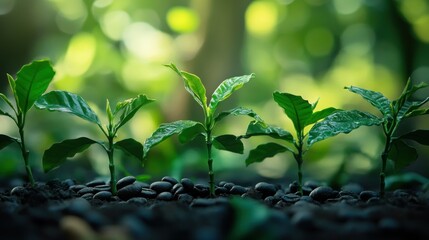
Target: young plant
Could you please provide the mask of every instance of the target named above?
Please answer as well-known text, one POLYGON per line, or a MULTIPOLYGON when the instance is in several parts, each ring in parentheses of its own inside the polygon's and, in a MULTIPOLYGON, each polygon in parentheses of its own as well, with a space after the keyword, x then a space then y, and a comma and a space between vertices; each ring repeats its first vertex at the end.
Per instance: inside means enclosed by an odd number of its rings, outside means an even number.
POLYGON ((95 123, 107 138, 107 143, 100 142, 86 137, 82 137, 74 139, 68 139, 61 142, 53 144, 50 148, 46 150, 43 156, 43 166, 45 173, 57 167, 65 161, 68 157, 72 157, 76 154, 86 150, 91 144, 99 144, 106 152, 109 160, 110 180, 111 192, 116 196, 116 177, 114 159, 114 149, 118 148, 136 158, 142 161, 143 151, 143 147, 141 143, 131 138, 125 139, 120 141, 114 142, 118 130, 133 117, 138 110, 145 105, 154 101, 142 95, 117 103, 115 108, 112 112, 108 99, 106 102, 106 113, 108 120, 108 124, 103 126, 95 112, 89 106, 85 100, 79 96, 75 94, 63 91, 52 91, 42 96, 36 103, 35 106, 40 109, 46 109, 50 111, 56 111, 70 113, 90 122, 95 123))
POLYGON ((207 148, 208 168, 210 196, 215 196, 212 150, 212 146, 220 150, 224 150, 236 153, 242 154, 244 149, 243 144, 240 139, 236 136, 229 134, 217 136, 213 136, 213 130, 219 121, 230 115, 236 116, 241 115, 246 115, 251 117, 258 121, 263 121, 253 110, 241 107, 237 107, 228 111, 222 112, 215 117, 215 113, 219 103, 225 100, 235 91, 239 89, 253 77, 253 74, 230 78, 223 81, 217 88, 212 95, 210 102, 207 101, 206 90, 199 77, 195 75, 178 69, 173 63, 168 66, 177 73, 183 80, 185 85, 185 89, 189 92, 197 103, 202 107, 204 115, 204 122, 199 122, 188 120, 181 120, 170 123, 161 124, 159 128, 144 142, 144 156, 146 156, 151 148, 173 135, 178 133, 180 142, 185 143, 192 140, 199 135, 205 136, 205 141, 207 148))
POLYGON ((0 150, 12 143, 17 143, 20 147, 28 179, 32 186, 34 186, 35 182, 29 162, 29 152, 26 147, 25 141, 24 130, 27 113, 31 108, 36 100, 46 91, 55 74, 55 73, 49 61, 45 60, 39 60, 23 66, 18 72, 15 80, 11 75, 7 75, 10 88, 11 88, 15 101, 15 105, 13 105, 9 99, 4 94, 0 93, 0 98, 9 106, 12 111, 12 114, 0 108, 0 114, 11 118, 15 123, 18 128, 19 134, 19 138, 12 137, 7 135, 0 134, 0 150))
MULTIPOLYGON (((263 135, 282 140, 293 145, 294 149, 284 145, 272 142, 262 144, 250 151, 246 161, 247 166, 253 163, 263 161, 265 158, 272 157, 279 153, 287 151, 292 152, 298 166, 298 189, 300 194, 302 195, 302 169, 303 157, 310 146, 306 146, 304 141, 308 134, 304 131, 306 127, 311 125, 323 119, 338 110, 332 107, 314 112, 318 102, 311 104, 300 96, 287 93, 273 92, 273 98, 281 108, 283 108, 286 115, 293 123, 296 135, 295 140, 290 132, 278 127, 254 122, 250 123, 244 138, 248 138, 254 136, 259 136, 263 135)), ((310 132, 314 131, 312 128, 310 132)))
POLYGON ((399 125, 404 119, 424 115, 429 113, 429 108, 420 108, 429 101, 429 97, 423 100, 413 100, 412 95, 418 90, 429 86, 424 83, 413 85, 409 79, 401 95, 397 100, 391 101, 381 93, 353 86, 345 88, 361 96, 382 113, 382 117, 378 117, 368 113, 355 110, 337 112, 318 123, 313 128, 316 130, 309 137, 309 144, 319 141, 328 137, 334 136, 340 133, 348 133, 361 126, 381 125, 385 137, 384 146, 381 156, 382 165, 380 175, 380 197, 384 197, 385 193, 385 172, 388 158, 392 160, 396 171, 408 165, 417 159, 417 154, 416 149, 407 144, 404 140, 412 140, 424 145, 429 145, 429 130, 418 130, 407 133, 401 136, 394 136, 399 125))

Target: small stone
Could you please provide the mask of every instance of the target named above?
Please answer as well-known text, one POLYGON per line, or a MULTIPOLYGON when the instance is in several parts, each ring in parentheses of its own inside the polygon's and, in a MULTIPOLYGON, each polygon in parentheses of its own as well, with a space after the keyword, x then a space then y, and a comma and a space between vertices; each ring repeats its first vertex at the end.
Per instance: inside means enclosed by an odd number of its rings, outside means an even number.
POLYGON ((321 184, 315 181, 308 180, 310 181, 306 181, 303 185, 303 186, 311 188, 313 190, 316 188, 321 186, 321 184))
POLYGON ((193 201, 193 197, 190 195, 185 193, 183 194, 179 194, 178 197, 178 201, 182 203, 189 204, 193 201))
POLYGON ((173 184, 175 185, 173 186, 171 191, 174 193, 176 193, 176 192, 179 188, 183 188, 182 184, 180 183, 175 183, 177 184, 173 184))
POLYGON ((93 199, 94 194, 92 193, 87 193, 85 194, 84 194, 81 196, 80 197, 86 200, 90 200, 93 199))
POLYGON ((345 185, 341 188, 341 192, 342 191, 353 193, 358 195, 359 194, 363 191, 363 187, 360 185, 356 183, 350 183, 345 185))
POLYGON ((94 187, 99 185, 103 185, 106 184, 105 181, 98 179, 99 180, 94 180, 85 184, 87 187, 94 187))
POLYGON ((100 185, 93 187, 94 193, 102 191, 110 191, 111 189, 112 188, 108 185, 100 185))
POLYGON ((133 184, 136 180, 137 179, 133 176, 127 176, 122 178, 117 181, 116 186, 118 190, 128 185, 133 184))
POLYGON ((63 184, 69 187, 73 186, 77 183, 73 180, 71 179, 66 179, 62 181, 63 184))
POLYGON ((194 187, 194 183, 188 178, 183 178, 182 180, 181 178, 181 183, 183 187, 186 192, 190 192, 192 191, 194 187))
POLYGON ((143 197, 134 197, 129 199, 128 198, 127 203, 138 205, 145 205, 147 203, 147 199, 143 197))
POLYGON ((197 196, 204 197, 208 196, 209 194, 209 186, 202 184, 196 184, 194 187, 194 192, 197 196))
POLYGON ((225 187, 228 191, 232 189, 232 187, 236 186, 232 183, 227 183, 222 186, 225 187))
POLYGON ((273 196, 269 196, 265 198, 264 201, 267 205, 272 206, 275 204, 275 198, 273 196))
POLYGON ((20 196, 24 195, 27 191, 25 188, 26 187, 19 186, 17 186, 13 188, 10 193, 11 195, 20 196))
POLYGON ((70 186, 69 189, 70 190, 75 191, 73 192, 77 192, 82 189, 86 187, 85 185, 72 185, 74 186, 70 186))
POLYGON ((218 195, 225 194, 229 191, 224 187, 216 187, 215 190, 215 194, 218 195))
POLYGON ((303 195, 304 195, 308 196, 311 192, 313 189, 307 186, 303 186, 302 189, 303 195))
POLYGON ((247 189, 244 187, 237 185, 236 185, 230 189, 229 192, 230 194, 237 195, 241 195, 247 192, 247 189))
POLYGON ((178 180, 174 178, 169 176, 166 176, 162 178, 161 181, 168 182, 172 184, 173 185, 177 184, 178 182, 178 180))
POLYGON ((168 201, 172 200, 173 198, 173 197, 172 193, 168 192, 161 192, 161 194, 160 192, 156 198, 157 200, 168 201))
POLYGON ((166 192, 170 191, 172 188, 173 184, 169 182, 163 181, 155 181, 157 182, 153 182, 150 186, 150 190, 151 189, 157 192, 157 193, 166 192))
POLYGON ((147 188, 143 188, 141 191, 142 198, 143 197, 151 199, 155 198, 157 196, 157 192, 151 189, 147 188))
POLYGON ((372 197, 366 201, 367 204, 374 205, 381 203, 381 201, 379 197, 372 197))
POLYGON ((293 182, 289 184, 289 192, 295 193, 295 192, 299 191, 299 185, 297 181, 293 181, 293 182))
POLYGON ((369 199, 373 197, 377 197, 379 195, 376 192, 372 191, 363 191, 359 194, 359 198, 361 201, 365 201, 365 202, 369 200, 369 199))
POLYGON ((324 202, 328 199, 330 198, 334 198, 335 196, 333 189, 327 186, 321 186, 316 188, 308 195, 313 199, 320 202, 324 202))
POLYGON ((222 182, 219 182, 218 186, 220 187, 224 187, 224 185, 228 182, 224 181, 220 181, 222 182))
POLYGON ((83 188, 76 193, 81 196, 87 193, 93 193, 94 191, 95 190, 91 187, 87 187, 83 188))
POLYGON ((270 184, 265 182, 260 182, 255 185, 255 189, 260 192, 264 194, 264 196, 273 196, 276 192, 277 190, 274 184, 270 184))
POLYGON ((119 198, 123 200, 127 200, 134 197, 140 197, 142 188, 141 185, 135 182, 133 184, 129 185, 126 186, 118 190, 117 194, 119 198))
POLYGON ((109 200, 112 195, 112 193, 108 191, 101 191, 97 193, 93 196, 93 199, 105 200, 109 200))
POLYGON ((286 194, 281 197, 282 200, 288 203, 291 203, 292 204, 300 200, 301 197, 300 196, 295 194, 289 193, 290 194, 286 194))

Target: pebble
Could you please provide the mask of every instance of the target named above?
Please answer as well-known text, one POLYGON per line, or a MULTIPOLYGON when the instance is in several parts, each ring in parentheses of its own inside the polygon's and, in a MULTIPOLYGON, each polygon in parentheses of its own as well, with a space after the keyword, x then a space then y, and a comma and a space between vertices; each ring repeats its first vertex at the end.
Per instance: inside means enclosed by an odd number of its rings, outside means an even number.
POLYGON ((300 200, 301 197, 300 196, 295 194, 289 193, 290 194, 286 194, 282 196, 281 195, 281 200, 285 201, 285 202, 293 204, 294 203, 300 200))
POLYGON ((87 187, 83 188, 76 193, 81 196, 88 193, 94 193, 94 189, 91 187, 87 187))
POLYGON ((302 188, 303 194, 304 195, 308 196, 311 192, 313 189, 307 186, 303 186, 302 188))
POLYGON ((363 191, 359 194, 359 198, 360 200, 365 202, 369 200, 371 198, 376 197, 379 195, 376 192, 372 191, 363 191))
POLYGON ((13 188, 10 193, 11 195, 20 196, 26 193, 27 191, 24 187, 20 186, 17 186, 13 188))
POLYGON ((367 204, 371 204, 372 205, 381 203, 381 201, 379 197, 372 197, 366 201, 367 204))
POLYGON ((228 182, 224 181, 220 181, 222 182, 219 182, 218 186, 223 187, 224 187, 224 185, 228 182))
POLYGON ((202 184, 196 184, 194 187, 194 189, 195 193, 199 196, 204 197, 209 195, 209 186, 202 184))
POLYGON ((194 183, 188 178, 183 178, 180 183, 181 183, 183 187, 186 192, 190 192, 192 191, 194 187, 194 183))
POLYGON ((274 205, 276 201, 274 197, 272 196, 266 196, 268 197, 264 198, 264 202, 270 206, 273 206, 274 205))
POLYGON ((85 185, 72 185, 74 186, 70 186, 69 189, 70 190, 75 191, 73 192, 77 192, 82 189, 86 187, 85 185))
POLYGON ((134 197, 129 199, 128 198, 127 203, 138 205, 144 205, 148 202, 146 198, 142 197, 134 197))
POLYGON ((183 194, 179 194, 178 197, 178 201, 182 203, 189 204, 193 201, 193 197, 190 195, 185 193, 183 194))
POLYGON ((110 191, 111 189, 112 188, 108 185, 99 185, 94 187, 93 186, 93 191, 95 192, 106 191, 110 191))
POLYGON ((290 190, 288 191, 294 193, 297 192, 299 189, 299 185, 297 181, 292 181, 294 182, 290 183, 288 189, 290 190))
POLYGON ((111 192, 107 191, 101 191, 99 192, 94 195, 93 194, 93 199, 105 200, 109 200, 111 198, 112 194, 111 192))
POLYGON ((231 183, 226 183, 222 186, 225 187, 228 191, 232 189, 233 186, 234 188, 235 184, 231 183))
POLYGON ((137 179, 133 176, 127 176, 122 178, 117 181, 116 186, 118 190, 128 185, 133 184, 136 180, 137 179))
POLYGON ((326 201, 327 199, 335 197, 335 194, 332 188, 327 186, 321 186, 316 188, 308 195, 313 199, 317 201, 322 202, 326 201))
POLYGON ((216 187, 215 190, 215 194, 218 195, 225 194, 229 191, 224 187, 216 187))
POLYGON ((94 180, 89 182, 85 184, 87 187, 94 187, 99 185, 103 185, 106 184, 104 180, 98 179, 96 180, 94 180))
POLYGON ((264 194, 264 196, 271 196, 275 194, 277 190, 274 184, 270 184, 265 182, 260 182, 255 185, 255 190, 256 190, 264 194))
POLYGON ((174 184, 171 191, 174 193, 176 193, 176 192, 179 188, 183 188, 182 184, 181 183, 178 183, 174 184))
POLYGON ((155 198, 157 196, 157 192, 151 189, 147 188, 143 188, 141 191, 142 198, 143 197, 152 199, 155 198))
POLYGON ((229 192, 230 194, 237 195, 241 195, 247 192, 247 189, 244 187, 237 185, 236 185, 230 189, 229 192))
POLYGON ((128 185, 118 190, 117 194, 119 198, 123 200, 127 200, 134 197, 138 197, 141 196, 141 192, 142 188, 141 185, 136 182, 132 183, 134 184, 128 185))
POLYGON ((71 179, 66 179, 62 181, 63 184, 69 187, 73 186, 77 183, 73 180, 71 179))
POLYGON ((162 178, 161 181, 168 182, 172 184, 173 185, 177 184, 178 182, 178 180, 174 178, 169 176, 166 176, 162 178))
POLYGON ((86 200, 90 200, 93 199, 94 194, 92 193, 88 193, 84 194, 80 197, 86 200))
POLYGON ((173 198, 173 194, 169 192, 162 192, 158 194, 156 198, 157 200, 168 201, 172 200, 173 198))
POLYGON ((308 180, 310 181, 306 181, 303 185, 303 186, 311 188, 313 190, 316 188, 321 186, 321 184, 315 181, 308 180))
POLYGON ((176 196, 180 194, 185 193, 185 191, 183 187, 181 186, 175 191, 173 191, 175 197, 176 196))
POLYGON ((157 181, 150 184, 150 188, 158 193, 170 191, 172 189, 173 185, 172 183, 164 181, 157 181))

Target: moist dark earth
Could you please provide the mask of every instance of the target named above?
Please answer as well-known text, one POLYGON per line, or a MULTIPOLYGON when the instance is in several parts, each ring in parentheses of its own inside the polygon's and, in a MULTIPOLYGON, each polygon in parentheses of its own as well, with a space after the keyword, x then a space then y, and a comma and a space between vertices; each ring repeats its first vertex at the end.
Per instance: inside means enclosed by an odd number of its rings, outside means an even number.
POLYGON ((297 195, 298 187, 295 181, 286 186, 262 182, 249 186, 242 186, 229 182, 221 182, 216 185, 216 198, 209 198, 209 187, 204 184, 196 184, 188 178, 177 180, 171 177, 165 177, 150 184, 137 181, 134 177, 129 176, 119 180, 117 184, 118 192, 117 196, 112 196, 105 181, 97 180, 81 184, 69 179, 63 181, 55 180, 44 183, 38 183, 33 187, 26 185, 17 186, 11 189, 3 189, 0 195, 0 239, 210 239, 385 239, 429 239, 429 195, 420 191, 401 189, 387 192, 384 199, 380 198, 377 192, 365 190, 358 184, 348 184, 339 189, 334 189, 311 181, 304 183, 303 196, 297 195))

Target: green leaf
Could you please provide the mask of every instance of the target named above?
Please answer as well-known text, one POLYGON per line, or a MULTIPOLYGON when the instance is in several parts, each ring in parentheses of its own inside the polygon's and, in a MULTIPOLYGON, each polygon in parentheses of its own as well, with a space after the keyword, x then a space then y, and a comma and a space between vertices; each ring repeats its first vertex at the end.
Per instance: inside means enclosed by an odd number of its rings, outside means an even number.
POLYGON ((13 137, 7 136, 9 135, 0 134, 0 150, 15 142, 19 144, 20 143, 20 139, 13 137))
POLYGON ((35 61, 31 63, 23 66, 17 74, 16 85, 16 95, 18 98, 18 105, 22 112, 25 113, 32 107, 34 103, 47 89, 55 74, 55 73, 49 61, 45 60, 35 61))
POLYGON ((335 112, 339 111, 341 110, 331 107, 321 110, 322 111, 313 112, 310 118, 306 124, 306 125, 310 125, 319 121, 335 112))
POLYGON ((419 116, 425 115, 429 114, 429 109, 417 109, 415 110, 414 110, 405 115, 405 118, 407 118, 419 116))
POLYGON ((181 143, 186 143, 193 140, 195 138, 205 132, 205 129, 203 125, 201 124, 197 124, 195 125, 190 127, 183 130, 178 136, 181 143))
POLYGON ((357 128, 361 126, 367 126, 378 125, 382 124, 383 120, 373 115, 368 113, 355 110, 344 110, 332 114, 327 117, 323 120, 317 123, 310 129, 307 141, 309 147, 317 142, 333 136, 337 135, 341 133, 348 133, 357 128))
POLYGON ((287 93, 274 92, 273 95, 274 99, 278 104, 278 105, 284 109, 284 111, 288 117, 293 123, 295 129, 297 133, 302 132, 307 123, 311 117, 312 113, 312 105, 308 101, 303 99, 302 97, 287 93))
POLYGON ((362 88, 352 86, 350 87, 344 87, 347 89, 352 92, 360 95, 372 105, 378 109, 383 115, 386 119, 392 118, 392 114, 390 106, 391 104, 389 100, 382 94, 380 92, 376 92, 371 90, 367 90, 362 88))
POLYGON ((15 109, 14 107, 10 101, 7 97, 7 96, 2 93, 0 93, 0 97, 11 109, 15 110, 15 109))
POLYGON ((213 146, 218 149, 221 150, 229 151, 235 153, 243 154, 244 148, 244 146, 242 142, 237 136, 233 135, 222 135, 215 137, 213 141, 213 146))
POLYGON ((184 80, 185 88, 192 96, 197 103, 203 108, 205 115, 207 112, 207 103, 206 90, 200 78, 197 76, 193 74, 184 71, 180 71, 174 64, 169 64, 171 65, 165 65, 173 70, 184 80))
POLYGON ((266 125, 259 122, 252 121, 248 126, 246 133, 247 134, 242 137, 247 138, 249 138, 255 136, 269 136, 273 138, 280 139, 284 140, 288 142, 293 143, 293 136, 287 131, 279 127, 270 125, 266 125))
POLYGON ((72 157, 76 154, 84 151, 91 145, 95 143, 102 145, 102 143, 96 141, 85 137, 81 137, 76 139, 70 139, 62 141, 63 142, 53 144, 50 148, 45 151, 43 157, 43 168, 45 172, 47 172, 57 167, 63 163, 68 158, 72 157))
POLYGON ((189 120, 180 120, 174 122, 161 124, 159 128, 152 134, 152 136, 147 139, 146 140, 144 144, 144 153, 143 158, 145 158, 150 149, 161 142, 175 134, 179 134, 183 132, 184 130, 192 127, 196 125, 201 123, 189 120))
POLYGON ((429 101, 429 97, 425 99, 421 101, 405 101, 401 108, 400 109, 397 115, 397 119, 398 121, 402 120, 403 117, 407 118, 412 116, 407 115, 414 111, 429 101))
POLYGON ((70 113, 88 121, 95 123, 99 125, 101 124, 96 114, 89 106, 85 100, 81 97, 75 94, 64 91, 52 91, 46 94, 45 94, 36 101, 35 106, 39 109, 46 109, 50 111, 54 111, 70 113))
POLYGON ((406 139, 415 141, 423 145, 429 146, 429 130, 416 130, 411 132, 410 132, 399 137, 399 139, 406 139))
POLYGON ((251 109, 246 108, 242 107, 237 107, 230 110, 221 112, 221 113, 216 116, 214 120, 216 122, 218 122, 224 118, 231 115, 234 116, 238 116, 242 115, 244 116, 248 116, 256 120, 256 121, 263 122, 262 118, 251 109))
MULTIPOLYGON (((16 84, 15 80, 11 75, 7 74, 8 82, 16 101, 18 100, 18 98, 16 92, 16 84)), ((17 108, 19 108, 18 103, 19 102, 15 102, 17 103, 17 108)), ((11 107, 13 108, 12 104, 11 107)))
POLYGON ((396 139, 398 140, 396 140, 392 142, 392 146, 389 152, 388 157, 390 159, 394 162, 394 167, 396 171, 400 170, 406 167, 412 163, 413 162, 417 160, 418 155, 416 149, 408 145, 404 142, 401 140, 396 139))
POLYGON ((143 145, 139 142, 131 138, 129 138, 116 142, 114 145, 115 148, 119 148, 120 149, 124 152, 132 156, 141 161, 143 161, 143 145))
POLYGON ((113 121, 114 117, 113 112, 112 114, 110 103, 108 99, 106 99, 106 113, 108 117, 109 123, 109 125, 113 125, 113 121))
POLYGON ((266 158, 272 157, 279 153, 286 152, 284 151, 289 151, 293 152, 292 150, 286 147, 276 143, 270 142, 271 143, 262 144, 258 146, 254 149, 250 151, 248 156, 245 161, 246 161, 246 166, 248 166, 253 163, 261 162, 266 158))
POLYGON ((140 108, 149 103, 153 102, 155 100, 149 99, 144 95, 138 95, 137 97, 129 99, 120 103, 119 104, 120 107, 117 106, 114 113, 113 112, 114 116, 120 111, 122 110, 122 114, 121 114, 119 122, 116 124, 115 129, 117 130, 132 118, 140 108))
POLYGON ((217 107, 220 102, 225 100, 235 91, 239 89, 246 83, 250 81, 250 79, 254 77, 254 74, 249 74, 251 75, 247 75, 230 78, 225 80, 217 87, 212 96, 209 104, 209 108, 210 108, 212 113, 214 113, 217 107))

